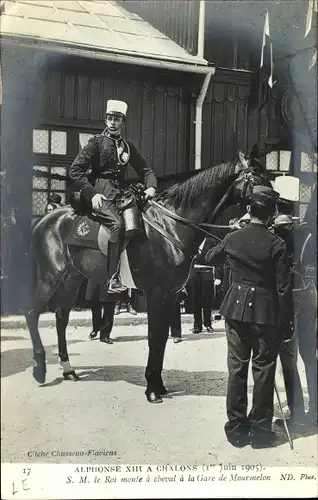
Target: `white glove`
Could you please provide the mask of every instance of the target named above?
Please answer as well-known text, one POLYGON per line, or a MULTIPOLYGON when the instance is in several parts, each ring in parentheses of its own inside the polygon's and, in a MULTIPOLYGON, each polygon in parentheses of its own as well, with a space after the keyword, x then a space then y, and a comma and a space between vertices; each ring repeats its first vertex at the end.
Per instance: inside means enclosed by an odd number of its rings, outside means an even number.
POLYGON ((107 199, 104 195, 100 194, 95 194, 91 200, 92 205, 93 209, 97 210, 102 208, 102 205, 104 200, 106 201, 107 199))
POLYGON ((217 278, 216 278, 214 282, 215 284, 215 286, 220 286, 221 284, 221 280, 217 278))
POLYGON ((144 191, 145 199, 146 200, 150 199, 155 197, 156 193, 156 189, 154 187, 150 187, 148 188, 144 191))

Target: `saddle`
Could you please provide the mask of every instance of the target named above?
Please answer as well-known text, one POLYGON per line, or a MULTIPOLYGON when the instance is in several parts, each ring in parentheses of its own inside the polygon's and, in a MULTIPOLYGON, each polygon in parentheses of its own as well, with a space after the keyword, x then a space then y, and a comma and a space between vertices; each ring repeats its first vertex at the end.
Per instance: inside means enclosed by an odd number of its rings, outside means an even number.
MULTIPOLYGON (((74 210, 71 227, 65 242, 69 245, 99 250, 106 256, 108 252, 108 244, 110 236, 110 232, 103 224, 103 216, 97 212, 94 212, 80 192, 73 192, 71 199, 71 205, 74 210)), ((142 224, 141 209, 143 201, 142 198, 144 187, 140 184, 136 184, 128 187, 116 201, 117 208, 123 217, 125 232, 125 240, 128 241, 133 237, 144 232, 142 224)))

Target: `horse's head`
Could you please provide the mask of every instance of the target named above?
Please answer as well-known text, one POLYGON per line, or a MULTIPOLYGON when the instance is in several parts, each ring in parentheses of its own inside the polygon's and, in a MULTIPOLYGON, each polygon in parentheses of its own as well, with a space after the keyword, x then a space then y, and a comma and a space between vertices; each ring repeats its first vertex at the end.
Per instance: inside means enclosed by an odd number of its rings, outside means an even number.
POLYGON ((245 156, 241 150, 238 151, 235 167, 235 172, 237 176, 232 185, 231 194, 232 197, 236 202, 246 206, 250 199, 253 191, 253 187, 257 185, 272 187, 267 171, 263 166, 259 158, 255 153, 255 147, 249 156, 245 156))

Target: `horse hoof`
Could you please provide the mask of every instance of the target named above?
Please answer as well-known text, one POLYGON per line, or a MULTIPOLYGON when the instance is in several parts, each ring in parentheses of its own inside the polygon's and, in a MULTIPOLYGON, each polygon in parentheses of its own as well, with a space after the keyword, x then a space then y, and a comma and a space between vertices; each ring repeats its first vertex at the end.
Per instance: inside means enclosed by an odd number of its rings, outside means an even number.
POLYGON ((104 339, 100 339, 100 343, 101 342, 109 344, 113 344, 113 341, 110 339, 106 339, 108 338, 104 339))
POLYGON ((89 335, 89 337, 91 340, 96 338, 98 334, 98 332, 96 332, 92 331, 89 335))
POLYGON ((157 394, 153 392, 146 392, 147 401, 150 403, 155 404, 162 403, 163 401, 160 395, 157 394))
POLYGON ((65 380, 72 381, 79 381, 80 379, 76 373, 75 371, 70 371, 72 372, 64 373, 63 372, 63 376, 65 380))
POLYGON ((42 384, 44 384, 46 380, 46 369, 45 364, 37 364, 37 365, 33 367, 33 376, 37 383, 42 384))
POLYGON ((163 386, 161 386, 160 389, 160 395, 164 395, 168 394, 168 390, 163 386))
POLYGON ((35 353, 33 359, 34 360, 33 365, 33 376, 36 381, 41 384, 45 383, 46 379, 46 363, 45 354, 37 353, 35 353))

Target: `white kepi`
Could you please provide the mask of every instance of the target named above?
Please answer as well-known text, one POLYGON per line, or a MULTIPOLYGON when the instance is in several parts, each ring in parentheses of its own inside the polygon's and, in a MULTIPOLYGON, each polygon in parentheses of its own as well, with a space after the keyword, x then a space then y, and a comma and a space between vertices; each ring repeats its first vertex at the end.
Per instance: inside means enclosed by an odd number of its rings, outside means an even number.
POLYGON ((116 114, 118 113, 126 117, 127 116, 127 112, 128 106, 126 102, 117 100, 108 100, 107 102, 106 115, 109 114, 116 114))
POLYGON ((299 180, 297 177, 285 175, 283 175, 276 178, 273 187, 275 191, 279 192, 281 198, 291 201, 299 201, 299 180))

